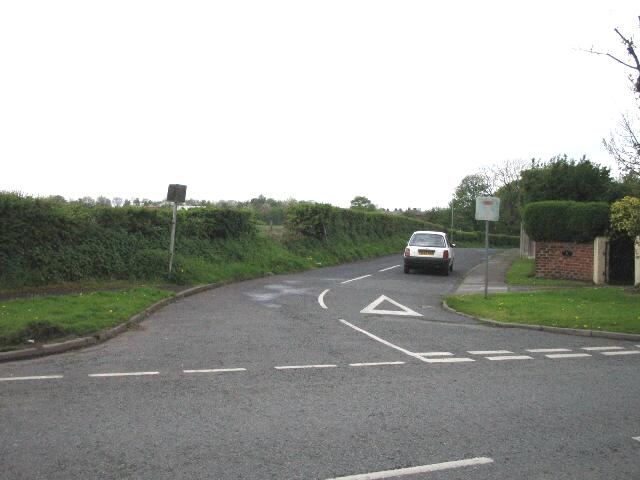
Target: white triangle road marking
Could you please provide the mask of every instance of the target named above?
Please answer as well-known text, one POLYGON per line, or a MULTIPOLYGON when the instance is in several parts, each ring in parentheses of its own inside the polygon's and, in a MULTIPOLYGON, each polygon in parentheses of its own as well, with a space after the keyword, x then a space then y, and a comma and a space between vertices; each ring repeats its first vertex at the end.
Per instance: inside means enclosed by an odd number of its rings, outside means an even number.
POLYGON ((363 309, 360 313, 371 314, 389 315, 404 316, 409 316, 422 317, 423 315, 414 311, 407 307, 399 303, 384 295, 381 295, 380 297, 363 309), (387 301, 401 309, 402 310, 380 310, 376 308, 384 301, 387 301))

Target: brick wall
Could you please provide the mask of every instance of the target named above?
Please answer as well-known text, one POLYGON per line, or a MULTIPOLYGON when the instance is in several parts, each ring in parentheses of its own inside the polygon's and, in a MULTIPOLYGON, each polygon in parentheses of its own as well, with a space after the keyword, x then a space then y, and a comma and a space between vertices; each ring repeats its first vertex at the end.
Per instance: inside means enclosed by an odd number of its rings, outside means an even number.
POLYGON ((535 272, 535 276, 541 278, 562 279, 566 279, 586 281, 593 281, 594 258, 593 247, 593 243, 582 244, 563 242, 536 242, 535 261, 536 268, 535 272))

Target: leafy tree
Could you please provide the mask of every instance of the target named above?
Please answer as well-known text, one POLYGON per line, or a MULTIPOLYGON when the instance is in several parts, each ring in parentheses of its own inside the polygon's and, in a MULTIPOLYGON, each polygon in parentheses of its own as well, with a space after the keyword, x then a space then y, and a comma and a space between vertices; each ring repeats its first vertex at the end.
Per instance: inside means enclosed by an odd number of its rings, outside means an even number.
POLYGON ((552 200, 597 201, 606 201, 610 200, 613 181, 610 175, 610 170, 606 167, 601 167, 588 160, 583 156, 578 162, 564 155, 552 158, 548 163, 544 164, 533 161, 531 168, 522 172, 521 184, 523 204, 537 201, 552 200))
POLYGON ((350 208, 359 210, 374 211, 376 210, 376 206, 365 196, 357 196, 351 200, 351 204, 350 208))
POLYGON ((640 198, 630 197, 628 196, 612 204, 611 209, 611 222, 612 228, 616 231, 624 233, 630 236, 635 237, 640 235, 640 198))
POLYGON ((488 195, 491 191, 489 180, 485 173, 478 173, 465 176, 456 188, 452 202, 454 211, 454 228, 465 230, 475 230, 480 228, 479 224, 475 219, 475 207, 476 197, 488 195))

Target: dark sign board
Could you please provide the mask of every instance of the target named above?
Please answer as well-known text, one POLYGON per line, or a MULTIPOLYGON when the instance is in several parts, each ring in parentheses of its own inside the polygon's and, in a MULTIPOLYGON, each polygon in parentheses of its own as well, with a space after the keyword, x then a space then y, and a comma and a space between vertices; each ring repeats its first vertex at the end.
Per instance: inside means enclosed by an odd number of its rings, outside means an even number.
POLYGON ((170 184, 168 188, 167 199, 168 202, 184 203, 186 199, 186 192, 187 186, 185 185, 174 184, 170 184))

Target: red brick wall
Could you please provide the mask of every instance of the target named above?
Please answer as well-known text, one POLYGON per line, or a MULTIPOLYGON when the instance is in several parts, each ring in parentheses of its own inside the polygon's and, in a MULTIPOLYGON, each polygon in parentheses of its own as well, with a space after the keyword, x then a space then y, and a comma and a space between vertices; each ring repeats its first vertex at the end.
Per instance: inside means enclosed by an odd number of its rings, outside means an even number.
POLYGON ((584 244, 557 242, 536 242, 535 253, 535 276, 540 278, 563 279, 568 279, 586 281, 593 281, 593 243, 584 244))

